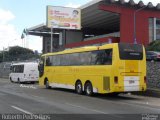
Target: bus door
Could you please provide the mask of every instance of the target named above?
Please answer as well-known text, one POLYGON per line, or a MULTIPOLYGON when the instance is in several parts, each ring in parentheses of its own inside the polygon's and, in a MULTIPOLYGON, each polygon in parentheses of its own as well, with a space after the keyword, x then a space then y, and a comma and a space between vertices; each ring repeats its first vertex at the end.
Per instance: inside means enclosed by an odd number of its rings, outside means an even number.
POLYGON ((51 84, 53 81, 54 68, 53 65, 53 56, 46 56, 45 60, 46 58, 45 67, 45 76, 47 76, 47 78, 51 84))
POLYGON ((12 66, 11 67, 11 75, 10 76, 13 81, 17 81, 17 77, 15 76, 18 76, 14 74, 16 74, 16 66, 14 65, 12 66))
POLYGON ((139 91, 140 80, 141 74, 142 76, 142 71, 141 62, 143 59, 143 49, 142 45, 134 44, 126 44, 120 43, 119 46, 119 53, 121 64, 121 69, 119 70, 121 78, 124 80, 124 91, 139 91))
POLYGON ((45 61, 44 57, 41 57, 38 68, 39 70, 39 77, 42 77, 44 73, 44 59, 45 61))

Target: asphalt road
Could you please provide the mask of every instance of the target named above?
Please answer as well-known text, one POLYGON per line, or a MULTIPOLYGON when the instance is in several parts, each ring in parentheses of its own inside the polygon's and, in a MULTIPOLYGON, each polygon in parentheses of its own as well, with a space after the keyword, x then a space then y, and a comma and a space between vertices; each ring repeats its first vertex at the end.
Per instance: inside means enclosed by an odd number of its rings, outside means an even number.
MULTIPOLYGON (((142 120, 142 117, 152 114, 156 115, 160 113, 160 98, 149 97, 145 96, 140 96, 129 94, 121 94, 116 97, 105 95, 96 94, 92 98, 84 95, 77 95, 74 91, 62 89, 50 89, 50 90, 38 87, 38 84, 25 84, 11 83, 8 79, 4 79, 0 78, 0 108, 1 120, 3 116, 4 118, 3 114, 26 114, 30 115, 41 114, 45 115, 50 114, 50 119, 61 120, 67 120, 74 119, 78 120, 81 119, 95 119, 99 120, 100 119, 118 120, 131 119, 138 119, 142 120)), ((160 119, 159 115, 158 118, 156 120, 160 119)))

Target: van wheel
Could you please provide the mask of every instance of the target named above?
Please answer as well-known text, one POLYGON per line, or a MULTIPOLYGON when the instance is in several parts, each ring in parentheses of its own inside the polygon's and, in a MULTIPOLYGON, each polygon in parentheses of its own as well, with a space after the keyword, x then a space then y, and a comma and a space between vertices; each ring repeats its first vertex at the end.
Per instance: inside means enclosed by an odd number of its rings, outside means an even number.
POLYGON ((11 77, 10 76, 10 80, 13 84, 13 81, 11 77))
POLYGON ((76 81, 75 90, 77 94, 82 94, 83 90, 82 89, 82 84, 79 80, 77 83, 76 81))
POLYGON ((45 87, 46 89, 50 89, 51 87, 49 85, 49 81, 47 80, 45 80, 45 87))
POLYGON ((18 79, 17 81, 20 85, 21 82, 19 78, 18 79))
POLYGON ((91 83, 89 82, 88 81, 85 85, 85 92, 87 96, 92 96, 93 94, 93 88, 91 83))

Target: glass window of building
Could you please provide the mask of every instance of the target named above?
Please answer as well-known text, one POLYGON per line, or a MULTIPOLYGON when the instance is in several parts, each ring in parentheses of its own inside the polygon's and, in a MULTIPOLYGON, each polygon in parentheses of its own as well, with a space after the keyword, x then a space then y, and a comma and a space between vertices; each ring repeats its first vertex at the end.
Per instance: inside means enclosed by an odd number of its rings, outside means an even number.
POLYGON ((156 40, 160 40, 160 19, 156 19, 156 40))
POLYGON ((149 42, 152 42, 154 39, 154 18, 149 18, 149 42))
POLYGON ((151 42, 155 40, 160 40, 160 19, 154 18, 149 18, 149 42, 151 42))

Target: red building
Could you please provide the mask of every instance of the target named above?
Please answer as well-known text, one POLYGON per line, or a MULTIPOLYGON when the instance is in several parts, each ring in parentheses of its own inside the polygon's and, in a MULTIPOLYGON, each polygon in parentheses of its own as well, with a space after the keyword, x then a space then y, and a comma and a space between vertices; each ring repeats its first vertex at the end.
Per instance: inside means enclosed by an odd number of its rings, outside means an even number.
MULTIPOLYGON (((126 2, 123 0, 116 1, 114 0, 94 0, 96 1, 92 1, 85 5, 80 7, 82 12, 82 28, 80 31, 55 29, 54 32, 61 34, 59 37, 56 34, 57 45, 55 46, 60 46, 59 48, 63 47, 64 48, 68 48, 97 44, 101 44, 109 42, 121 42, 134 43, 138 43, 146 45, 155 40, 160 40, 160 4, 156 4, 158 5, 154 7, 150 1, 146 6, 141 0, 139 3, 136 3, 132 0, 128 1, 130 2, 126 2)), ((35 28, 28 29, 29 33, 29 34, 34 35, 43 36, 43 51, 45 52, 49 52, 49 46, 46 46, 46 43, 50 45, 49 40, 50 42, 50 34, 49 36, 50 29, 43 25, 44 26, 33 27, 35 28)))
POLYGON ((160 40, 160 4, 158 4, 155 8, 150 1, 147 6, 146 4, 145 6, 141 0, 138 4, 133 3, 135 2, 131 0, 127 3, 124 2, 124 0, 121 0, 117 2, 111 0, 109 5, 108 3, 100 4, 99 7, 100 10, 108 11, 120 14, 120 29, 121 39, 120 37, 121 42, 128 42, 132 43, 134 38, 135 39, 136 39, 138 43, 142 43, 142 44, 146 45, 153 40, 160 40), (152 29, 154 30, 149 30, 152 29), (155 32, 157 33, 154 33, 155 32))

